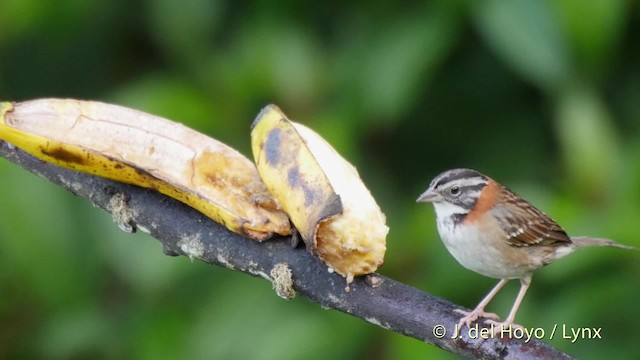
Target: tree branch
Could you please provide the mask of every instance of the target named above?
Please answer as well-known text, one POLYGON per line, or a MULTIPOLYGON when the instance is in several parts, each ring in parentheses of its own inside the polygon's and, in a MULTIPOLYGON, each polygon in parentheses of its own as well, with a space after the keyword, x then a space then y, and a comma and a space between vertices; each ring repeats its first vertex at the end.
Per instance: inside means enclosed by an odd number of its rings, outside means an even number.
POLYGON ((324 264, 302 248, 292 249, 289 238, 276 238, 261 243, 244 238, 230 231, 186 205, 153 191, 65 169, 43 162, 0 140, 0 155, 30 171, 63 187, 75 194, 88 199, 94 204, 112 213, 115 220, 125 227, 137 228, 148 232, 163 244, 164 253, 171 256, 183 255, 274 281, 274 286, 280 296, 292 295, 292 289, 287 283, 287 266, 292 276, 293 289, 315 303, 344 312, 389 330, 406 335, 466 357, 478 358, 533 359, 549 358, 558 359, 572 359, 569 355, 536 340, 528 341, 505 338, 471 339, 465 329, 461 338, 451 339, 459 315, 453 310, 460 307, 411 287, 377 274, 358 278, 350 285, 350 291, 345 291, 345 278, 329 272, 324 264), (439 325, 448 332, 441 339, 434 335, 439 325))

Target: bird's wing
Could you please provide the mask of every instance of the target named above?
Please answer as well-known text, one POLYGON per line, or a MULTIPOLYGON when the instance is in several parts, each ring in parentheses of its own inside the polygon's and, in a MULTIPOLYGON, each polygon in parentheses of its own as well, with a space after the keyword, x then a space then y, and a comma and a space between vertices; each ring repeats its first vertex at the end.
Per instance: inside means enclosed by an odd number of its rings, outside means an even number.
POLYGON ((504 186, 502 203, 505 205, 494 209, 496 215, 507 234, 507 239, 511 245, 518 247, 523 247, 541 245, 566 245, 572 242, 570 238, 567 234, 555 221, 528 202, 517 195, 504 186))

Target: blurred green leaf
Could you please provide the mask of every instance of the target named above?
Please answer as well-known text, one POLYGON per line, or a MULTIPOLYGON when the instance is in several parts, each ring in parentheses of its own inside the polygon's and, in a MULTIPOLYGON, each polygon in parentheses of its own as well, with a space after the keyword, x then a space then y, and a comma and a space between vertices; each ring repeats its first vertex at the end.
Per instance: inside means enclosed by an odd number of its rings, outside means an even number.
POLYGON ((611 60, 622 40, 624 27, 627 25, 631 4, 629 0, 611 0, 607 1, 595 0, 555 0, 546 2, 551 8, 556 10, 556 18, 559 19, 575 54, 575 60, 588 70, 595 71, 598 76, 607 62, 611 60))
POLYGON ((448 11, 437 9, 433 11, 420 11, 414 14, 406 14, 398 19, 388 28, 379 28, 380 33, 375 36, 364 50, 361 64, 357 69, 357 78, 362 96, 363 109, 361 121, 377 121, 393 122, 406 112, 408 107, 419 101, 415 89, 421 85, 427 84, 457 40, 459 28, 459 20, 448 11))
POLYGON ((169 0, 153 0, 145 2, 149 10, 148 17, 152 34, 161 48, 165 50, 165 54, 174 61, 179 64, 185 65, 188 70, 190 66, 198 65, 206 55, 222 22, 224 2, 204 0, 188 0, 177 2, 169 0))
MULTIPOLYGON (((300 304, 305 300, 299 299, 287 302, 275 296, 255 298, 257 279, 236 277, 236 282, 228 282, 214 293, 209 293, 210 299, 207 306, 202 307, 196 317, 193 330, 189 335, 187 358, 198 359, 225 358, 278 359, 323 359, 330 355, 337 358, 347 357, 373 327, 367 325, 362 326, 361 320, 345 317, 335 312, 315 311, 309 312, 310 308, 309 304, 300 304), (237 342, 228 339, 249 339, 250 346, 238 346, 237 342), (252 282, 253 286, 245 286, 252 282), (329 333, 335 335, 328 338, 329 333)), ((258 287, 263 289, 271 284, 264 284, 258 287)))
POLYGON ((545 89, 552 89, 569 80, 572 65, 564 33, 562 31, 546 2, 534 0, 515 0, 511 1, 493 0, 474 2, 474 20, 481 33, 492 48, 506 63, 527 80, 545 89))
POLYGON ((40 332, 35 334, 36 342, 38 343, 40 356, 52 359, 65 359, 89 356, 100 349, 104 349, 105 345, 112 336, 110 334, 112 330, 109 326, 109 322, 105 315, 94 308, 88 308, 80 305, 75 308, 68 309, 68 311, 61 311, 53 314, 51 318, 43 325, 40 332))
POLYGON ((616 183, 616 174, 620 164, 620 151, 617 145, 619 141, 613 121, 606 107, 592 89, 584 85, 570 88, 559 97, 557 105, 557 134, 562 148, 566 166, 573 188, 576 192, 587 199, 602 200, 611 185, 616 183))
POLYGON ((65 199, 66 193, 52 184, 45 184, 42 179, 31 176, 26 177, 16 171, 5 171, 1 175, 4 191, 2 195, 2 203, 12 205, 0 207, 0 225, 4 230, 11 229, 7 236, 0 241, 0 252, 5 268, 11 275, 6 279, 11 286, 24 289, 25 293, 14 295, 40 299, 49 304, 58 305, 87 295, 92 289, 88 284, 95 275, 88 267, 73 280, 68 275, 76 272, 84 262, 82 257, 95 257, 94 252, 81 253, 83 247, 75 235, 74 219, 70 216, 60 219, 50 216, 70 208, 69 204, 65 199), (27 195, 15 189, 31 188, 27 195), (34 206, 38 207, 39 211, 33 211, 34 206), (67 241, 72 238, 76 241, 67 241))
POLYGON ((215 52, 211 54, 210 71, 203 69, 203 73, 209 75, 216 83, 222 100, 226 96, 232 96, 241 100, 250 97, 264 98, 263 106, 272 101, 284 107, 290 104, 299 104, 303 106, 313 101, 323 88, 322 67, 326 65, 324 57, 315 40, 306 29, 298 27, 296 23, 289 20, 267 17, 247 24, 242 30, 234 34, 227 53, 221 54, 215 52))

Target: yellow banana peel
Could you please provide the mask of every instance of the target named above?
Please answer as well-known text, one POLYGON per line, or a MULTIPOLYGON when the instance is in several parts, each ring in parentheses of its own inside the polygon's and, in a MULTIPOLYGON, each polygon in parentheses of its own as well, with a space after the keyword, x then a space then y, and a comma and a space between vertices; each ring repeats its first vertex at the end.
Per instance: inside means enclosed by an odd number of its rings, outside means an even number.
POLYGON ((0 138, 41 159, 59 166, 155 190, 189 205, 235 232, 260 241, 268 238, 274 234, 287 235, 291 232, 289 219, 268 191, 251 161, 229 146, 178 123, 132 109, 93 101, 82 101, 67 99, 40 99, 26 102, 0 104, 0 138))
POLYGON ((269 105, 262 110, 252 125, 252 149, 255 161, 262 180, 280 205, 287 213, 302 237, 308 249, 314 253, 332 269, 345 277, 349 284, 355 276, 372 273, 383 263, 388 229, 384 215, 359 176, 355 168, 343 158, 323 139, 309 128, 291 121, 274 105, 269 105))

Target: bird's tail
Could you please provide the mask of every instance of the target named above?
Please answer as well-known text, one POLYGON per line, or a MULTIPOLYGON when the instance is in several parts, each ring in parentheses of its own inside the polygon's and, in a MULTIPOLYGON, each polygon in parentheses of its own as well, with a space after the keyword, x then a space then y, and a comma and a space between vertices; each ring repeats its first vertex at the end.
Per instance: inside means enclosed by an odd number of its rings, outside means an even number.
POLYGON ((640 250, 638 248, 617 243, 609 239, 602 238, 598 238, 584 237, 571 237, 571 239, 578 248, 583 247, 587 247, 592 246, 613 247, 625 249, 636 250, 640 250))

